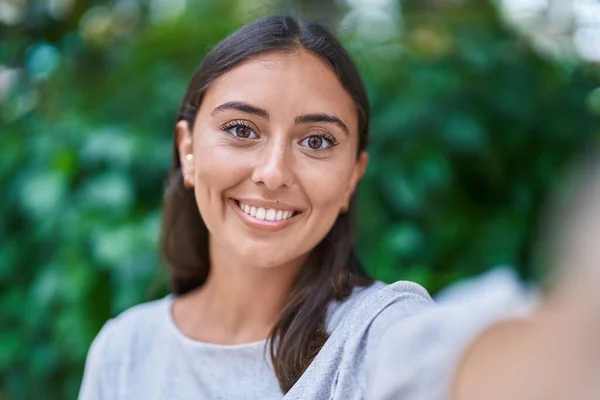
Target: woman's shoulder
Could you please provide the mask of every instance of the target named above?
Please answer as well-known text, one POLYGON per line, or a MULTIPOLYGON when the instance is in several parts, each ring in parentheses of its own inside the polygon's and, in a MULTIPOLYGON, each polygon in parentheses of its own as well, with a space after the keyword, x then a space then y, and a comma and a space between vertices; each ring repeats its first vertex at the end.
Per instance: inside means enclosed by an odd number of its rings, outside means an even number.
POLYGON ((304 393, 314 387, 315 381, 324 380, 328 370, 331 374, 330 379, 335 382, 336 398, 356 398, 356 393, 363 393, 366 383, 365 358, 370 356, 381 335, 393 322, 410 314, 417 313, 419 309, 432 303, 431 297, 423 287, 413 282, 402 281, 391 284, 375 281, 371 285, 355 288, 350 296, 342 301, 333 301, 329 308, 326 321, 330 336, 311 366, 288 395, 292 398, 301 398, 304 393))
POLYGON ((173 295, 169 295, 156 300, 150 301, 135 305, 125 310, 111 320, 111 324, 116 328, 113 329, 125 330, 134 328, 137 329, 151 325, 156 325, 162 323, 167 316, 168 318, 169 306, 173 300, 173 295))
POLYGON ((169 306, 174 298, 170 295, 161 299, 140 304, 126 310, 106 322, 91 344, 86 359, 83 379, 80 391, 79 399, 97 399, 100 390, 106 395, 102 398, 117 398, 116 392, 120 390, 116 383, 143 373, 145 365, 157 365, 157 361, 161 360, 162 351, 160 349, 165 346, 165 337, 168 327, 169 306))
POLYGON ((405 301, 413 299, 418 299, 430 302, 432 301, 430 294, 423 286, 413 281, 400 280, 393 283, 388 284, 378 281, 377 281, 372 285, 377 294, 377 297, 391 299, 394 301, 400 300, 401 301, 405 301))
POLYGON ((448 398, 451 388, 451 379, 464 353, 480 334, 494 324, 507 319, 528 315, 537 305, 537 296, 522 284, 515 273, 508 269, 498 268, 479 276, 456 283, 436 295, 437 306, 426 309, 407 319, 395 321, 380 337, 380 344, 369 360, 369 367, 373 377, 369 391, 369 398, 395 398, 401 395, 412 399, 431 398, 448 398))
MULTIPOLYGON (((409 281, 399 281, 389 284, 379 281, 374 281, 371 285, 355 288, 350 296, 342 301, 334 301, 329 308, 327 321, 329 329, 332 330, 343 320, 352 320, 357 323, 361 323, 365 321, 371 321, 380 316, 383 311, 391 308, 395 310, 394 315, 401 313, 409 313, 425 305, 433 304, 431 297, 426 289, 417 283, 409 281)), ((391 314, 387 310, 384 315, 391 314)))
POLYGON ((143 348, 148 345, 152 338, 165 327, 168 316, 169 309, 169 305, 172 301, 172 296, 170 295, 160 299, 143 303, 130 307, 115 317, 106 322, 94 340, 89 352, 96 351, 100 351, 106 355, 114 354, 120 356, 123 351, 131 352, 134 348, 143 348))
POLYGON ((410 308, 425 303, 434 303, 427 290, 422 286, 415 282, 402 280, 388 284, 381 281, 375 281, 369 286, 357 290, 352 294, 351 299, 355 304, 356 309, 360 309, 360 313, 370 313, 373 311, 380 311, 390 306, 401 306, 406 308, 410 308))

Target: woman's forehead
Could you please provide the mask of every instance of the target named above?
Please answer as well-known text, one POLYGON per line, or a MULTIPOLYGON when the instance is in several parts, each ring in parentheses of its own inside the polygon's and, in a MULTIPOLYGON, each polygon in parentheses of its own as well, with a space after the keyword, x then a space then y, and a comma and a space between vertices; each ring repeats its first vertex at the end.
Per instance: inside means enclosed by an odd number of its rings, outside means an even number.
POLYGON ((352 99, 329 66, 317 56, 307 51, 296 51, 291 53, 273 52, 258 55, 238 66, 215 80, 206 93, 203 104, 212 109, 224 102, 237 101, 246 102, 264 108, 271 114, 288 115, 307 114, 319 112, 337 115, 356 128, 357 122, 356 107, 352 99))

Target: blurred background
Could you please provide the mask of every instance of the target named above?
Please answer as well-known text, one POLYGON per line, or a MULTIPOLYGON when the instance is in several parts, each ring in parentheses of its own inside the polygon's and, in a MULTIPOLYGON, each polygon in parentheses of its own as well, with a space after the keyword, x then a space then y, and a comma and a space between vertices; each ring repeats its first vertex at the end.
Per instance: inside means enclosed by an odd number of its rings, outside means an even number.
POLYGON ((597 140, 600 130, 600 2, 593 0, 287 0, 0 0, 0 321, 0 399, 75 399, 88 346, 104 322, 129 306, 166 294, 169 286, 157 252, 162 190, 169 165, 174 118, 188 79, 206 52, 218 41, 240 26, 268 13, 285 12, 321 22, 334 31, 352 53, 367 84, 372 105, 370 166, 359 192, 359 243, 361 259, 374 277, 387 281, 406 279, 417 281, 434 293, 449 284, 499 265, 508 265, 526 279, 536 278, 538 224, 542 205, 570 160, 597 140))

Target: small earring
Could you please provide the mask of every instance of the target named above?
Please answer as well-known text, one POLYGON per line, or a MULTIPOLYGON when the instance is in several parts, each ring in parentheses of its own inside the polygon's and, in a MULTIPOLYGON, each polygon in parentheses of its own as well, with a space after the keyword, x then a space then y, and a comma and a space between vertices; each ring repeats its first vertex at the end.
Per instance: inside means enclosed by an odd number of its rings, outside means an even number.
POLYGON ((185 159, 187 162, 191 162, 193 159, 193 154, 187 154, 185 157, 185 159))

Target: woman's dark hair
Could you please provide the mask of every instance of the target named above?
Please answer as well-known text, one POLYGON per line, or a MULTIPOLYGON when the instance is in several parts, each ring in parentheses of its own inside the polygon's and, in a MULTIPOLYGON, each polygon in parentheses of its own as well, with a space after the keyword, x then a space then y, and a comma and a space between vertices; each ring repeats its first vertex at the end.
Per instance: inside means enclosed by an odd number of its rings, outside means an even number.
MULTIPOLYGON (((348 212, 339 215, 331 230, 312 252, 296 280, 286 304, 270 336, 270 352, 275 372, 282 390, 286 393, 304 372, 328 338, 325 325, 325 315, 329 302, 346 298, 355 286, 364 286, 372 283, 360 265, 355 253, 353 214, 355 202, 352 198, 348 212)), ((260 53, 276 51, 281 52, 308 51, 318 56, 334 71, 342 85, 353 99, 357 109, 359 130, 357 158, 366 147, 369 121, 369 108, 367 94, 358 72, 349 55, 336 39, 324 28, 314 23, 300 21, 288 16, 273 16, 259 20, 241 28, 215 46, 206 56, 194 74, 185 94, 176 120, 186 120, 192 130, 203 97, 210 85, 223 74, 260 53)), ((178 149, 175 142, 172 167, 166 189, 161 239, 162 256, 170 268, 172 292, 179 295, 201 286, 209 275, 208 232, 198 210, 193 191, 184 187, 178 149)))

